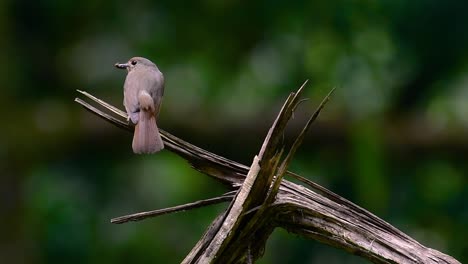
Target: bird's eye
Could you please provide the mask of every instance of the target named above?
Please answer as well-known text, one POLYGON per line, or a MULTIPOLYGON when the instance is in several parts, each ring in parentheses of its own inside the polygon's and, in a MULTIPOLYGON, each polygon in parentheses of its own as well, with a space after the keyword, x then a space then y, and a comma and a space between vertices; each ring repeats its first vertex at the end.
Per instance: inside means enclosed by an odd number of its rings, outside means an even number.
POLYGON ((136 65, 137 63, 137 61, 136 60, 132 60, 131 63, 132 65, 136 65))

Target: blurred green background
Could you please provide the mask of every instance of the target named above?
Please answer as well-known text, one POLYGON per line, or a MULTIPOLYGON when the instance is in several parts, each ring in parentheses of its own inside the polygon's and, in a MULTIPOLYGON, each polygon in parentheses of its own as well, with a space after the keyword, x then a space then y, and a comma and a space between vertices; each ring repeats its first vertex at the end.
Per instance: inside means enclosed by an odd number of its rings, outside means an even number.
MULTIPOLYGON (((291 169, 368 209, 426 245, 456 257, 461 262, 468 261, 467 155, 468 145, 468 2, 455 0, 309 1, 206 1, 178 3, 174 1, 114 1, 2 0, 0 4, 0 71, 2 126, 0 130, 0 259, 2 263, 178 263, 188 253, 214 217, 225 208, 226 204, 124 225, 110 225, 109 218, 135 212, 161 208, 214 196, 226 191, 217 182, 192 170, 185 161, 168 151, 152 156, 137 156, 131 152, 131 135, 100 120, 73 102, 77 89, 85 90, 122 108, 124 72, 114 69, 113 64, 137 55, 152 59, 166 76, 166 91, 159 123, 162 128, 179 137, 218 154, 249 165, 285 98, 306 79, 310 80, 305 95, 311 99, 300 106, 284 138, 288 146, 320 101, 333 86, 338 89, 296 156, 291 169)), ((367 263, 363 259, 277 229, 268 242, 263 263, 367 263)))

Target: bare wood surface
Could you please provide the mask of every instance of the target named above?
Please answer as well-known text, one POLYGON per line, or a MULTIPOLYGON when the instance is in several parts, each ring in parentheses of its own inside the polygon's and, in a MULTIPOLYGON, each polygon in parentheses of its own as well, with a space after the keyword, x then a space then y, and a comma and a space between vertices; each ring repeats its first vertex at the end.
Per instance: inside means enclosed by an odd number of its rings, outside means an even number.
MULTIPOLYGON (((258 156, 254 160, 251 168, 204 150, 180 139, 160 129, 166 148, 187 160, 193 168, 219 181, 232 190, 239 191, 225 212, 219 215, 208 228, 204 235, 185 259, 183 263, 250 263, 262 256, 266 241, 274 228, 281 227, 289 231, 356 254, 376 263, 460 263, 453 258, 436 250, 426 247, 373 214, 323 187, 292 172, 284 173, 300 180, 307 186, 300 185, 284 180, 279 180, 279 189, 271 203, 265 203, 267 195, 281 171, 277 170, 282 151, 271 135, 275 133, 275 124, 283 121, 280 114, 272 127, 258 156), (247 209, 236 207, 247 205, 247 209), (253 186, 260 186, 253 192, 253 186), (240 193, 247 196, 239 197, 240 193), (263 203, 259 203, 263 196, 263 203)), ((126 115, 116 108, 89 94, 81 92, 85 96, 94 101, 121 119, 115 117, 102 111, 79 98, 75 100, 89 111, 117 126, 132 132, 133 128, 126 120, 126 115)), ((296 93, 292 93, 282 109, 298 104, 299 100, 290 106, 292 96, 299 94, 302 88, 296 93)))
MULTIPOLYGON (((275 175, 279 161, 282 155, 282 151, 278 151, 279 143, 287 123, 291 116, 295 107, 299 100, 299 95, 305 84, 296 93, 292 93, 286 101, 277 118, 274 122, 267 135, 258 156, 255 156, 246 178, 239 190, 234 200, 226 211, 224 219, 220 225, 217 221, 212 224, 220 227, 213 234, 208 234, 202 238, 202 243, 206 247, 196 247, 188 254, 182 263, 247 263, 258 258, 262 254, 256 251, 252 252, 253 242, 263 245, 271 232, 272 228, 265 232, 263 227, 268 226, 269 218, 265 218, 264 210, 268 196, 273 190, 270 186, 275 175), (247 214, 251 209, 256 208, 261 205, 263 210, 259 210, 253 214, 247 214), (259 234, 255 235, 256 239, 252 239, 257 232, 262 231, 259 234), (263 237, 259 242, 259 236, 263 237)), ((275 177, 279 178, 280 174, 275 177)), ((275 196, 276 192, 271 195, 275 196)))

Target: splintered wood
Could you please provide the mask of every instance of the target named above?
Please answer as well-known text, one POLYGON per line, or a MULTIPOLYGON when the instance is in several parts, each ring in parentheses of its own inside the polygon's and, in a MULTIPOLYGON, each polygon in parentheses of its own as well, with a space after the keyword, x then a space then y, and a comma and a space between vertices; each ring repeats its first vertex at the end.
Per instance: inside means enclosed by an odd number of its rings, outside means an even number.
MULTIPOLYGON (((226 210, 215 218, 202 237, 181 263, 252 263, 263 255, 266 242, 275 227, 281 227, 291 232, 329 245, 363 257, 375 263, 460 263, 452 257, 422 245, 396 228, 366 210, 321 186, 287 169, 311 124, 315 121, 333 91, 328 94, 306 124, 285 156, 286 151, 281 141, 287 124, 300 102, 301 94, 307 82, 305 82, 298 91, 290 94, 270 129, 258 154, 254 157, 250 167, 235 162, 202 149, 180 139, 160 129, 166 149, 180 156, 189 162, 193 168, 217 180, 227 186, 231 191, 221 196, 168 208, 133 214, 112 219, 112 223, 124 223, 191 209, 216 203, 230 201, 226 210), (283 179, 283 176, 291 176, 301 181, 305 186, 296 184, 283 179)), ((92 113, 122 129, 132 132, 134 127, 127 121, 126 113, 86 92, 79 92, 105 109, 107 113, 78 98, 74 100, 92 113)))

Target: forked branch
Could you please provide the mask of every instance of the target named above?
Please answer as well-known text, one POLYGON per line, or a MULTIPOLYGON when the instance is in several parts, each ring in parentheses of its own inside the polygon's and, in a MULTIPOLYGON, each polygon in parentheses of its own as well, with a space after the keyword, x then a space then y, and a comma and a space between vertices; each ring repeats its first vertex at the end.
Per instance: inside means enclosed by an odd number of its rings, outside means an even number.
MULTIPOLYGON (((280 145, 282 133, 297 106, 301 101, 300 96, 305 84, 297 91, 290 94, 269 132, 259 153, 253 160, 252 165, 248 167, 202 149, 180 139, 160 129, 164 143, 167 149, 187 160, 193 168, 219 181, 235 192, 209 199, 170 208, 140 213, 113 219, 113 223, 121 223, 188 209, 224 201, 231 201, 225 212, 219 215, 208 228, 204 235, 184 260, 183 263, 250 263, 262 256, 266 241, 274 228, 281 227, 289 231, 347 251, 377 263, 460 263, 453 258, 436 250, 425 247, 418 242, 373 214, 323 187, 297 174, 286 170, 308 129, 315 120, 329 97, 328 95, 309 120, 284 159, 280 159, 285 149, 280 145), (306 186, 299 185, 283 179, 283 175, 291 176, 303 182, 306 186)), ((74 100, 89 111, 122 129, 133 132, 133 128, 126 120, 126 113, 85 92, 79 92, 105 109, 107 113, 78 98, 74 100)))

